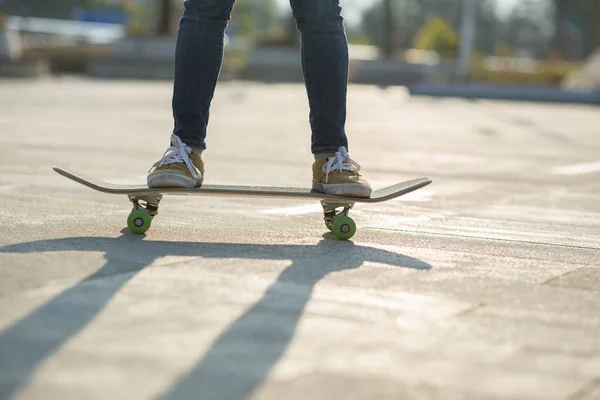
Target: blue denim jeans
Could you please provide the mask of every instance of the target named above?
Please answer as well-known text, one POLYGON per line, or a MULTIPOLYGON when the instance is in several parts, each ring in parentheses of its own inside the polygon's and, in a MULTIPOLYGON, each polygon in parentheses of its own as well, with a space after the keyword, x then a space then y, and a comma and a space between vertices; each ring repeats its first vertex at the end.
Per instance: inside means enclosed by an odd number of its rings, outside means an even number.
MULTIPOLYGON (((335 152, 341 146, 348 147, 345 131, 347 82, 348 78, 348 46, 341 15, 339 0, 290 0, 294 18, 301 35, 301 51, 302 69, 310 107, 309 120, 312 132, 311 149, 313 153, 335 152)), ((175 122, 174 134, 178 135, 188 146, 204 149, 210 107, 223 59, 224 32, 235 0, 184 0, 185 10, 180 22, 176 48, 174 89, 172 105, 175 122)))

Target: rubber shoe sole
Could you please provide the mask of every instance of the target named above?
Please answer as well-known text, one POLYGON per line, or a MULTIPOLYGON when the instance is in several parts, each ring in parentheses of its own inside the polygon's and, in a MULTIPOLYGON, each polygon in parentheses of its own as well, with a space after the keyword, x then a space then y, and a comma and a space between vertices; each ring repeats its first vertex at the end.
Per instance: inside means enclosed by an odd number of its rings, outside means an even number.
POLYGON ((147 183, 150 188, 183 188, 192 189, 201 186, 204 178, 204 175, 198 180, 192 178, 178 173, 170 172, 160 172, 150 175, 147 179, 147 183))
POLYGON ((350 197, 366 198, 370 197, 372 192, 372 188, 366 185, 358 183, 351 183, 329 184, 323 184, 313 181, 313 189, 321 192, 326 194, 339 196, 350 197))

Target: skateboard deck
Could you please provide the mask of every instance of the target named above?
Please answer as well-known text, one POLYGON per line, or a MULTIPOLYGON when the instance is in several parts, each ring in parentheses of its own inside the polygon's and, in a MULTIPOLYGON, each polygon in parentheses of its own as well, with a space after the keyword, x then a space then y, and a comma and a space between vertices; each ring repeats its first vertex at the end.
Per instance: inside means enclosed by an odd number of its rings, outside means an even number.
POLYGON ((272 197, 320 200, 324 210, 326 226, 340 239, 347 239, 354 235, 356 228, 354 223, 348 216, 348 211, 356 203, 377 203, 387 201, 407 194, 428 185, 433 181, 429 178, 419 178, 399 183, 388 187, 373 191, 370 197, 364 198, 330 195, 306 188, 263 186, 213 185, 203 185, 197 188, 188 189, 184 188, 150 188, 144 184, 130 185, 114 184, 65 168, 54 166, 53 170, 59 174, 78 183, 100 192, 112 194, 127 195, 134 206, 128 220, 128 227, 135 233, 144 233, 150 226, 150 222, 158 212, 158 204, 161 200, 163 195, 175 195, 186 196, 195 195, 263 197, 272 197))

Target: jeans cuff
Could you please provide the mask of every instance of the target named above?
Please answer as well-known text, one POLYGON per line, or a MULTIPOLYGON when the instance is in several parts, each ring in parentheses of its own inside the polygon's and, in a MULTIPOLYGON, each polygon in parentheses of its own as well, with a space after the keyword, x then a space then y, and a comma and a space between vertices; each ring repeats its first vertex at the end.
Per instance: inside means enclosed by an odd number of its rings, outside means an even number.
POLYGON ((311 149, 313 155, 327 153, 336 153, 338 150, 340 146, 328 146, 324 147, 316 147, 311 149))

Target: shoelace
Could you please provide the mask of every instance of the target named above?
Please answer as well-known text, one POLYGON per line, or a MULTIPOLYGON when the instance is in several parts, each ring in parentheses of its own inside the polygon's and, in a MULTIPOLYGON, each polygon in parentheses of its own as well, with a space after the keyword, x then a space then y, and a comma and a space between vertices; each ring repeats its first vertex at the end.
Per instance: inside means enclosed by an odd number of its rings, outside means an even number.
POLYGON ((325 184, 327 183, 329 174, 332 171, 339 170, 339 172, 346 171, 358 172, 361 168, 359 164, 350 158, 346 148, 342 146, 337 151, 334 156, 330 156, 326 164, 324 164, 322 169, 326 174, 325 184))
POLYGON ((149 171, 163 164, 166 165, 176 163, 185 163, 189 171, 193 178, 197 179, 201 177, 200 171, 194 166, 189 157, 193 150, 184 143, 183 143, 179 137, 173 134, 171 137, 171 146, 167 149, 162 158, 153 164, 149 171))

